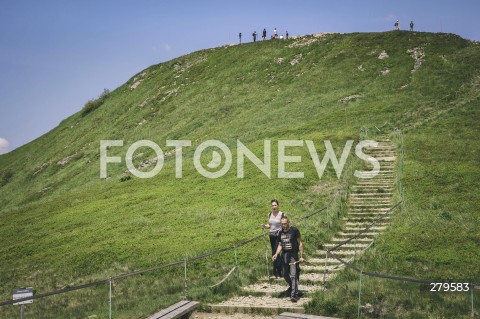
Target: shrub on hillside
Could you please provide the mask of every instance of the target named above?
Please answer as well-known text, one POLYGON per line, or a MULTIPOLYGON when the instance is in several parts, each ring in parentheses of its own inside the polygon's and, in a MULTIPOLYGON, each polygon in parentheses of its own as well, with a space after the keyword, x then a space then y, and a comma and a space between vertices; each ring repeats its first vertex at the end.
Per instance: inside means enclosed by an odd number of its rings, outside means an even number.
POLYGON ((8 169, 0 173, 0 187, 6 185, 12 178, 14 174, 12 169, 8 169))
POLYGON ((131 180, 131 176, 129 175, 124 175, 126 176, 122 176, 120 179, 120 182, 124 182, 130 180, 131 180))
POLYGON ((84 116, 98 108, 102 105, 109 96, 110 95, 110 91, 108 89, 104 89, 104 90, 97 99, 92 99, 86 102, 81 112, 82 116, 84 116))

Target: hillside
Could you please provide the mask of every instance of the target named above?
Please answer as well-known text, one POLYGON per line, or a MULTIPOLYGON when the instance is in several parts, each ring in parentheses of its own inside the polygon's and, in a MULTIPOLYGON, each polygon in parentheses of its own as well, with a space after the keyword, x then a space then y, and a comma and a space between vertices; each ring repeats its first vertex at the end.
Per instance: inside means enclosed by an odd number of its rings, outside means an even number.
MULTIPOLYGON (((330 140, 339 156, 347 140, 359 141, 360 131, 388 133, 398 129, 403 133, 404 165, 398 173, 403 183, 405 206, 401 214, 393 217, 391 227, 375 244, 374 250, 359 262, 371 270, 418 278, 479 281, 480 240, 478 207, 479 167, 480 45, 454 35, 410 32, 388 32, 383 33, 322 34, 283 41, 269 41, 202 50, 142 70, 123 85, 99 98, 40 138, 12 152, 0 156, 0 272, 1 300, 10 300, 13 287, 33 286, 41 292, 177 260, 227 246, 261 234, 258 226, 266 218, 270 198, 278 198, 284 211, 297 218, 320 208, 332 197, 340 182, 331 164, 320 180, 306 147, 291 148, 289 155, 302 155, 302 162, 287 164, 288 171, 304 171, 304 178, 278 178, 278 140, 312 140, 321 156, 325 151, 323 140, 330 140), (129 173, 125 164, 127 149, 141 139, 157 143, 167 155, 162 170, 153 178, 141 179, 129 173), (223 177, 211 179, 201 175, 194 165, 194 150, 206 140, 219 140, 233 151, 233 165, 223 177), (237 139, 263 160, 265 140, 271 140, 272 154, 270 178, 247 160, 244 179, 237 177, 237 139), (100 140, 123 140, 123 146, 108 148, 108 156, 121 156, 122 163, 108 163, 107 178, 100 178, 100 140), (183 148, 183 177, 176 178, 176 156, 167 140, 190 140, 192 146, 183 148)), ((465 312, 458 297, 431 294, 425 308, 409 300, 408 291, 397 300, 398 288, 385 285, 380 296, 372 296, 371 304, 392 311, 400 307, 412 316, 435 310, 440 317, 446 308, 460 316, 469 314, 468 302, 465 312)), ((331 294, 319 294, 309 309, 313 312, 348 316, 354 310, 355 289, 343 291, 340 284, 331 294), (347 297, 344 307, 338 303, 339 296, 347 297)), ((315 230, 310 228, 304 233, 311 248, 331 236, 330 224, 320 220, 315 230)), ((256 246, 239 260, 254 276, 264 261, 256 246), (258 256, 253 261, 246 256, 258 256)), ((132 159, 136 167, 157 157, 151 148, 139 148, 132 159)), ((213 157, 203 156, 201 160, 206 167, 213 157)), ((144 282, 132 286, 140 290, 149 285, 144 282)), ((17 311, 10 307, 0 307, 0 318, 3 311, 17 311)), ((352 277, 344 276, 344 284, 355 282, 352 277)))

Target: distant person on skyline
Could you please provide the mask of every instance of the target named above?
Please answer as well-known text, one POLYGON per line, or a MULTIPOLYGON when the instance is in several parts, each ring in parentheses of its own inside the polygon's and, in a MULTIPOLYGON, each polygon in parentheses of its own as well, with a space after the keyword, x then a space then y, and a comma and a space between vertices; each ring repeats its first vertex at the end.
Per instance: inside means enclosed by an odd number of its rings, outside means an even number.
POLYGON ((289 36, 289 34, 287 30, 286 32, 286 40, 288 40, 289 36))
POLYGON ((257 34, 255 30, 252 35, 253 37, 253 42, 257 42, 256 41, 257 34))
POLYGON ((410 31, 413 31, 414 27, 414 24, 412 20, 410 23, 410 31))
POLYGON ((239 43, 241 44, 242 43, 241 40, 242 34, 240 31, 239 36, 239 43))
POLYGON ((394 23, 395 29, 396 30, 400 30, 400 27, 399 20, 396 20, 395 25, 394 23))
POLYGON ((264 27, 262 34, 262 41, 265 41, 266 40, 267 32, 265 28, 264 27))
POLYGON ((276 39, 277 37, 277 30, 275 27, 273 33, 273 38, 276 39))

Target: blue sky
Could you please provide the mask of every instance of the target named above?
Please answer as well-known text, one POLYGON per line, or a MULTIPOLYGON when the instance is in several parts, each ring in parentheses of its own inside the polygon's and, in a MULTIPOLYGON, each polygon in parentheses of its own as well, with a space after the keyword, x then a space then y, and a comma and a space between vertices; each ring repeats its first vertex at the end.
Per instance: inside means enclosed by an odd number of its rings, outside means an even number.
POLYGON ((146 67, 198 50, 238 42, 238 33, 242 31, 244 42, 252 41, 251 34, 255 30, 259 33, 266 27, 269 36, 275 27, 281 35, 288 29, 290 35, 301 35, 322 32, 379 32, 391 30, 396 19, 400 20, 401 29, 406 29, 410 20, 415 21, 415 29, 419 31, 454 33, 471 40, 480 40, 480 0, 432 1, 406 0, 362 0, 254 1, 248 0, 236 1, 128 0, 61 0, 28 1, 24 0, 0 0, 0 154, 10 151, 41 136, 55 127, 64 119, 80 110, 87 101, 98 96, 105 88, 113 90, 146 67))

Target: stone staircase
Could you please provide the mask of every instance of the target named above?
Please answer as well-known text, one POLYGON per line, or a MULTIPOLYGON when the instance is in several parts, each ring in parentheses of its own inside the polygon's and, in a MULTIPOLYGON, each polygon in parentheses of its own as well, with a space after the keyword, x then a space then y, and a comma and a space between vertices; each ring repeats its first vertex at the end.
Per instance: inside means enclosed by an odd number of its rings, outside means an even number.
MULTIPOLYGON (((283 279, 263 278, 257 283, 243 288, 246 296, 237 296, 220 303, 210 305, 213 312, 222 313, 221 318, 230 319, 237 318, 235 314, 244 314, 241 318, 246 318, 245 314, 252 314, 250 318, 257 318, 259 313, 274 315, 286 311, 293 313, 304 313, 304 305, 310 301, 309 294, 315 291, 325 290, 325 284, 336 277, 337 273, 343 269, 343 265, 335 258, 326 258, 326 249, 330 249, 342 242, 356 235, 387 211, 392 205, 392 199, 394 183, 395 148, 387 137, 380 137, 375 140, 380 144, 375 148, 364 148, 364 153, 376 158, 380 164, 380 173, 373 178, 365 179, 357 178, 351 187, 349 195, 348 212, 344 220, 344 227, 330 241, 314 252, 305 252, 306 262, 302 264, 301 269, 299 289, 305 295, 296 303, 292 303, 288 297, 280 298, 279 294, 287 289, 288 285, 283 279)), ((373 242, 376 236, 387 229, 390 221, 389 216, 385 217, 356 239, 337 248, 333 253, 340 258, 346 261, 351 261, 369 247, 373 242)), ((203 314, 198 314, 196 318, 208 318, 203 314)))

